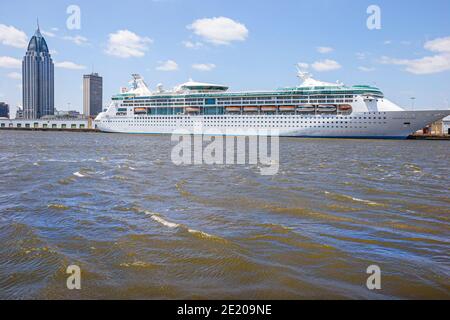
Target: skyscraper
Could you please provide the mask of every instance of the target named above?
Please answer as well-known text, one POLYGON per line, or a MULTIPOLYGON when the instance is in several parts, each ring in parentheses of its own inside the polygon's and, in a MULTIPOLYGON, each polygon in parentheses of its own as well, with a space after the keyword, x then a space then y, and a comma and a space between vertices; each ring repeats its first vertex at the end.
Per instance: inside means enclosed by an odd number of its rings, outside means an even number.
POLYGON ((9 118, 9 105, 3 102, 0 102, 0 118, 9 118))
POLYGON ((29 43, 27 51, 22 63, 23 99, 23 111, 25 119, 37 119, 47 115, 54 115, 54 65, 45 40, 41 33, 38 24, 38 28, 29 43))
POLYGON ((83 114, 87 117, 94 117, 98 115, 102 110, 102 105, 103 101, 102 97, 103 89, 102 82, 102 77, 95 73, 93 73, 88 75, 84 75, 83 80, 83 114))

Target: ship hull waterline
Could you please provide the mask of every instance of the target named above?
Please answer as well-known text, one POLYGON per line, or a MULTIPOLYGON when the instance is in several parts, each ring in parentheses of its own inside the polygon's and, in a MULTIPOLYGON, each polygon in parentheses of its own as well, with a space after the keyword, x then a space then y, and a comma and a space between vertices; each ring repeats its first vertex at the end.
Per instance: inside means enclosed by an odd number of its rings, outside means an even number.
POLYGON ((165 121, 155 120, 162 117, 148 117, 141 121, 131 118, 124 118, 119 121, 106 118, 96 121, 97 129, 103 132, 112 133, 141 134, 181 134, 184 130, 188 134, 200 134, 214 136, 224 135, 231 136, 276 135, 282 137, 368 139, 405 139, 412 134, 432 123, 450 115, 450 111, 445 110, 429 111, 402 111, 371 113, 374 121, 366 121, 360 120, 368 117, 368 113, 353 113, 350 117, 344 118, 340 116, 322 115, 309 116, 301 115, 284 115, 274 116, 260 115, 250 116, 234 115, 214 116, 214 122, 210 116, 167 116, 165 121), (378 122, 379 116, 387 119, 378 122), (250 117, 254 125, 248 123, 250 117), (298 125, 299 121, 303 124, 298 125))

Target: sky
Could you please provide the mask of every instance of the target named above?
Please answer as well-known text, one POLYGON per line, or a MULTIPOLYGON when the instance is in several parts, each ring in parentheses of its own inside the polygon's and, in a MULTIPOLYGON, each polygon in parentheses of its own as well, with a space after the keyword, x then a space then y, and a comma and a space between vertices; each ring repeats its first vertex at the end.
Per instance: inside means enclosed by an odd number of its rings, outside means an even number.
POLYGON ((406 109, 450 109, 450 0, 421 1, 391 0, 317 0, 313 1, 293 0, 140 0, 126 1, 98 0, 94 1, 76 0, 16 0, 0 2, 0 100, 11 105, 11 114, 15 113, 15 106, 22 105, 21 64, 29 40, 36 30, 37 17, 55 63, 55 105, 58 110, 82 110, 82 76, 93 71, 103 76, 104 86, 103 100, 106 106, 111 97, 129 82, 133 73, 141 73, 152 90, 161 82, 165 88, 171 88, 192 78, 196 81, 226 84, 233 90, 269 90, 281 87, 299 85, 294 64, 300 63, 319 80, 334 82, 338 80, 348 85, 365 84, 378 86, 388 98, 406 109))

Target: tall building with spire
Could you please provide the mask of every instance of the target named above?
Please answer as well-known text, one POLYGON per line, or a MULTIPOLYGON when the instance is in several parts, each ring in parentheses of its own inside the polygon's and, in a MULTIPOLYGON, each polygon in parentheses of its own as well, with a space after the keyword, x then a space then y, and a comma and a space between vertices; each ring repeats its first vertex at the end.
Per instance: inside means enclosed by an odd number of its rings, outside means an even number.
POLYGON ((23 117, 26 119, 38 119, 44 116, 54 114, 54 65, 46 42, 40 31, 39 23, 37 29, 29 43, 27 51, 22 63, 23 98, 23 117))

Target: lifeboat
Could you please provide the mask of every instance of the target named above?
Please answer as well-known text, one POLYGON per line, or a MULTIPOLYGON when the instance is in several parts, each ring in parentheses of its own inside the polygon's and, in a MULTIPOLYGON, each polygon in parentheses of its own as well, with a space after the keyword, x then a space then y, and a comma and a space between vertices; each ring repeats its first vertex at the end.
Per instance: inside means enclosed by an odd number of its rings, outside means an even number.
POLYGON ((147 112, 147 108, 135 108, 134 111, 135 114, 146 114, 147 112))
POLYGON ((196 113, 200 112, 200 108, 191 107, 187 107, 186 110, 186 112, 191 113, 196 113))
POLYGON ((293 112, 295 111, 295 107, 293 106, 283 106, 279 107, 279 110, 282 112, 293 112))
POLYGON ((352 110, 352 106, 350 105, 340 105, 339 107, 339 111, 345 111, 343 112, 347 111, 351 111, 352 110))
POLYGON ((337 107, 334 105, 319 105, 317 109, 318 111, 323 112, 333 112, 337 110, 337 107))
POLYGON ((258 107, 244 107, 244 112, 258 112, 258 107))
POLYGON ((266 107, 261 107, 261 111, 266 112, 276 112, 277 110, 278 109, 274 106, 264 106, 266 107))
POLYGON ((301 105, 297 107, 297 111, 300 112, 313 112, 315 111, 315 107, 312 105, 301 105))
POLYGON ((226 107, 226 111, 229 112, 239 112, 241 111, 241 107, 226 107))

